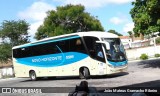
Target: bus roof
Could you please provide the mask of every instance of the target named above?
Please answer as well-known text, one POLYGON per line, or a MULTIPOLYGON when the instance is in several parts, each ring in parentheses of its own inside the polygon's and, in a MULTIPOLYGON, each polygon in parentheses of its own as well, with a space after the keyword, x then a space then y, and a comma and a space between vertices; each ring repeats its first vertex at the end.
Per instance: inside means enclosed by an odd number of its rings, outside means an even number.
POLYGON ((101 38, 118 38, 118 36, 112 33, 105 32, 97 31, 91 31, 89 32, 79 32, 78 35, 83 36, 91 36, 101 38))
POLYGON ((26 46, 24 45, 28 45, 41 42, 51 40, 60 38, 65 37, 79 35, 80 37, 85 36, 91 36, 101 38, 118 38, 118 36, 112 33, 105 32, 99 31, 91 31, 87 32, 80 32, 68 34, 56 36, 47 38, 33 42, 24 44, 22 45, 14 46, 12 49, 20 48, 26 46))

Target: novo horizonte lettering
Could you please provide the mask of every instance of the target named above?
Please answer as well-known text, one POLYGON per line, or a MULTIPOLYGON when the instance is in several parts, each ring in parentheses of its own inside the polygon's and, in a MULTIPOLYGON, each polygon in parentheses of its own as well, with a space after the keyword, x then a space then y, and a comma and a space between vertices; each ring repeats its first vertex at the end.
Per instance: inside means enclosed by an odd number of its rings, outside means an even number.
MULTIPOLYGON (((40 58, 32 59, 32 62, 41 62, 52 61, 56 61, 64 59, 61 57, 63 56, 56 56, 54 57, 50 57, 40 58)), ((66 59, 73 59, 74 57, 74 55, 69 55, 64 58, 66 59)))

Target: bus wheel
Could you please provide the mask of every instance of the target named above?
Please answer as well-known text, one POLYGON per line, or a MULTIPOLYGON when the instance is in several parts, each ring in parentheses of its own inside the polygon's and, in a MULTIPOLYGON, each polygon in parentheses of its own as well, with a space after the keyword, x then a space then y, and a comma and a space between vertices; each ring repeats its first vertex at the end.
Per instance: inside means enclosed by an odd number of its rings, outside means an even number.
POLYGON ((29 74, 32 81, 36 81, 37 79, 35 71, 30 71, 30 73, 29 74))
POLYGON ((90 75, 89 72, 88 68, 80 68, 79 77, 82 79, 88 79, 90 75))

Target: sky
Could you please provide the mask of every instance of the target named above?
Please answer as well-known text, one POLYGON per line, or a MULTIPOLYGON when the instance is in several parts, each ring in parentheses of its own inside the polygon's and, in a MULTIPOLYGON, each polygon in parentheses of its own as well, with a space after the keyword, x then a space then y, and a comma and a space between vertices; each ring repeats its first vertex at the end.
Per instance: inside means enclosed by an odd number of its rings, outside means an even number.
POLYGON ((113 29, 120 33, 124 35, 128 35, 127 32, 130 31, 134 28, 134 24, 132 21, 131 15, 129 13, 132 7, 131 2, 135 0, 1 0, 0 7, 0 25, 5 20, 25 20, 30 24, 30 28, 28 31, 31 36, 31 41, 34 41, 33 37, 38 27, 42 24, 43 24, 44 19, 46 16, 46 12, 49 10, 56 10, 56 7, 59 6, 63 6, 67 4, 72 4, 76 5, 77 4, 81 4, 85 6, 85 11, 90 13, 93 16, 97 16, 105 30, 106 31, 113 29))

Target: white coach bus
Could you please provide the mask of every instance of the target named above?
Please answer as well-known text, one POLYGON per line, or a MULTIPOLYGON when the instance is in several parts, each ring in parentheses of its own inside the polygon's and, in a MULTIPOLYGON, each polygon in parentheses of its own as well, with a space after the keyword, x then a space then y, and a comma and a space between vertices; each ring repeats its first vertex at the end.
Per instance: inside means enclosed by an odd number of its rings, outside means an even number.
POLYGON ((31 43, 23 44, 25 45, 16 46, 12 48, 13 52, 13 64, 16 78, 17 77, 30 77, 32 81, 33 80, 37 80, 38 77, 46 77, 67 76, 78 76, 81 78, 89 78, 89 76, 98 75, 106 75, 126 71, 127 67, 127 59, 125 51, 123 46, 120 40, 117 35, 111 33, 103 32, 96 32, 92 31, 90 32, 82 32, 69 34, 58 36, 48 38, 44 39, 31 43))

